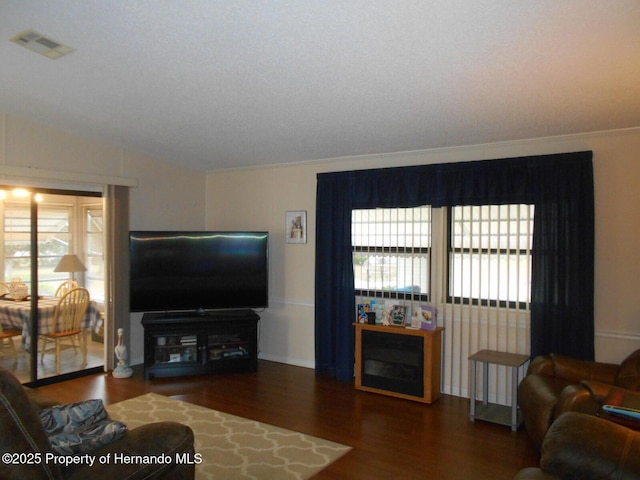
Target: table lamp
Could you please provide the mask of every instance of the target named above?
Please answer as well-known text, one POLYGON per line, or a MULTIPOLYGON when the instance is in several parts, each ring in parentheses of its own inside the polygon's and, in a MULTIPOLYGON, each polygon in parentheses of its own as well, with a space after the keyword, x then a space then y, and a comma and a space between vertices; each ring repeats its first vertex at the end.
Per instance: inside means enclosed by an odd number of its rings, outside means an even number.
POLYGON ((63 256, 60 261, 55 268, 53 272, 68 272, 72 274, 72 280, 76 281, 75 280, 75 272, 84 272, 88 270, 80 260, 76 254, 69 254, 63 256))

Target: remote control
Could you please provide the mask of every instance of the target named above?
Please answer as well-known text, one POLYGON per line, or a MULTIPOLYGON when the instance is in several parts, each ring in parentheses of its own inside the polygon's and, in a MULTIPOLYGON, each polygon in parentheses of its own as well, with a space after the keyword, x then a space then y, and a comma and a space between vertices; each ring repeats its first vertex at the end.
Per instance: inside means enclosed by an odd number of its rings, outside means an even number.
POLYGON ((605 405, 601 408, 606 412, 611 414, 618 415, 630 418, 637 420, 640 420, 640 410, 631 408, 609 405, 605 405))

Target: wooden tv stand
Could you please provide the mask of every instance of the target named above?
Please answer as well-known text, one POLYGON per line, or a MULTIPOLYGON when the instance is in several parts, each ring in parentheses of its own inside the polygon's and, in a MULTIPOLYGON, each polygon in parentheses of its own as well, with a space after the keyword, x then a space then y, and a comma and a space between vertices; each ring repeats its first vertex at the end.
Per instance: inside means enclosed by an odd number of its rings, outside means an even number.
POLYGON ((384 394, 431 404, 440 398, 442 337, 443 326, 430 331, 393 326, 372 325, 356 323, 356 364, 355 387, 360 390, 384 394))
POLYGON ((166 377, 190 375, 209 374, 221 371, 241 370, 258 371, 257 325, 260 317, 251 310, 228 311, 199 313, 144 313, 142 320, 144 331, 144 372, 146 380, 156 377, 166 377))

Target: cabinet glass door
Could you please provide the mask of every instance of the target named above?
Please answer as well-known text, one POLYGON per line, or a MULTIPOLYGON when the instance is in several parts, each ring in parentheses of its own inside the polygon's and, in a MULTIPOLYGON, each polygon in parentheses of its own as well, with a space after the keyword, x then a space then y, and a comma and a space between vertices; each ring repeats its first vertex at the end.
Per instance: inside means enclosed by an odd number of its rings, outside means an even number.
POLYGON ((178 334, 160 335, 154 336, 155 345, 154 352, 154 363, 157 364, 187 362, 197 362, 197 335, 189 334, 182 335, 178 334))
POLYGON ((235 333, 213 334, 208 335, 208 339, 207 348, 209 361, 215 361, 239 359, 247 358, 251 355, 249 334, 244 332, 233 332, 235 333))

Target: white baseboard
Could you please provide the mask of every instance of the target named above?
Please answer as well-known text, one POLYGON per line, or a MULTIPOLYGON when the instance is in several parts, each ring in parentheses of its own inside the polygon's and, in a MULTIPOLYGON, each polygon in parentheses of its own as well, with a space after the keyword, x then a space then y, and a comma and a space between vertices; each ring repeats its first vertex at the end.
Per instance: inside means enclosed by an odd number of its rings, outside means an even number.
POLYGON ((136 358, 132 358, 129 364, 130 366, 139 365, 143 365, 144 363, 144 358, 142 357, 138 357, 136 358))
POLYGON ((257 358, 261 359, 290 365, 303 367, 313 369, 315 369, 315 362, 311 361, 308 361, 286 357, 284 357, 262 353, 260 353, 257 358))

